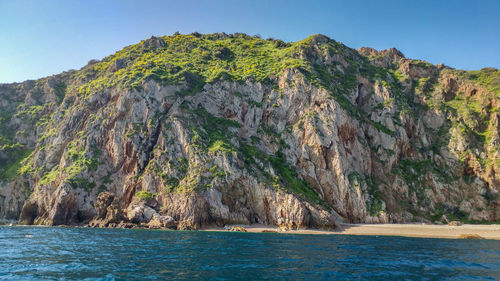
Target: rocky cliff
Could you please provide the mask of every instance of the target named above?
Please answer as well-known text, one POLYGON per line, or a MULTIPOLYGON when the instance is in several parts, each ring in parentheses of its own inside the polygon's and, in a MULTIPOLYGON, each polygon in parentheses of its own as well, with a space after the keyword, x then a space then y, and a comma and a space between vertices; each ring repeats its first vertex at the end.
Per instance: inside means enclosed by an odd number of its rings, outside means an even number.
POLYGON ((332 229, 342 222, 445 222, 449 220, 488 222, 500 220, 500 138, 500 71, 490 68, 474 71, 463 71, 406 58, 396 49, 377 51, 370 48, 353 49, 320 34, 294 43, 237 34, 194 34, 150 38, 99 61, 92 61, 85 67, 34 81, 0 85, 0 217, 18 219, 20 223, 49 225, 80 224, 111 227, 136 225, 192 229, 205 225, 262 223, 290 228, 314 227, 332 229))

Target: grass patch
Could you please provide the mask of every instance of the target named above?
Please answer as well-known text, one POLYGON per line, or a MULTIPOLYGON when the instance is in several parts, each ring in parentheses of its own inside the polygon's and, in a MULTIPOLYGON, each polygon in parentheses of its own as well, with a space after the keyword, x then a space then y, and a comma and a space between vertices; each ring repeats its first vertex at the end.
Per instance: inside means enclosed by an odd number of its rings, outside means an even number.
POLYGON ((33 149, 17 148, 7 152, 9 159, 4 161, 0 165, 0 181, 6 181, 14 179, 16 176, 20 175, 20 169, 23 165, 23 161, 33 152, 33 149))

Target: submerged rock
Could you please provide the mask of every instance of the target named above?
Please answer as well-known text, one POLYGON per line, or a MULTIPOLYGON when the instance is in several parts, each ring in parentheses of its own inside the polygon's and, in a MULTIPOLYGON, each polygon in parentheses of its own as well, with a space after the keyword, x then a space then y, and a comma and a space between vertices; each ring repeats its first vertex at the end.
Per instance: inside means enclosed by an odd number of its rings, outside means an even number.
POLYGON ((486 239, 477 234, 462 234, 458 237, 461 239, 486 239))

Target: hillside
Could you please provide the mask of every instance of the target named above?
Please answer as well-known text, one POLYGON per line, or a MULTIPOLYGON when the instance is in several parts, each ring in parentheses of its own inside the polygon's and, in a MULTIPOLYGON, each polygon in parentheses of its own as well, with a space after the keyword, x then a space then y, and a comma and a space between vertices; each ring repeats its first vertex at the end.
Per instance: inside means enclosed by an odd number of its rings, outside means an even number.
POLYGON ((464 71, 407 58, 396 49, 379 51, 369 48, 353 49, 323 35, 315 35, 294 43, 239 34, 194 34, 151 38, 127 47, 99 61, 91 61, 85 67, 34 81, 0 85, 0 218, 19 219, 21 223, 49 225, 74 224, 108 227, 132 227, 136 225, 182 229, 196 229, 204 225, 261 223, 289 228, 311 227, 333 229, 341 222, 444 222, 455 220, 486 223, 500 221, 500 71, 492 68, 464 71))

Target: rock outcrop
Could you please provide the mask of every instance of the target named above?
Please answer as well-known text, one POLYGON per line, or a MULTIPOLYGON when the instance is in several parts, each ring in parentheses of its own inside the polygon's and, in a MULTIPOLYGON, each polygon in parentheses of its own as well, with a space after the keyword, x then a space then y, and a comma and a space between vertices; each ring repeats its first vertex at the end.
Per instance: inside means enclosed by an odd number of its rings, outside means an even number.
POLYGON ((83 68, 40 80, 0 86, 0 160, 0 217, 19 219, 23 224, 85 224, 96 227, 132 227, 197 229, 205 225, 244 225, 255 223, 274 225, 284 229, 313 228, 334 229, 343 221, 376 223, 422 221, 500 221, 499 109, 498 70, 486 69, 475 72, 466 72, 407 58, 395 49, 379 51, 369 48, 354 50, 325 36, 317 35, 296 43, 260 39, 242 34, 197 34, 151 38, 83 68))

